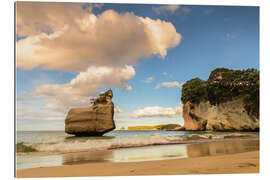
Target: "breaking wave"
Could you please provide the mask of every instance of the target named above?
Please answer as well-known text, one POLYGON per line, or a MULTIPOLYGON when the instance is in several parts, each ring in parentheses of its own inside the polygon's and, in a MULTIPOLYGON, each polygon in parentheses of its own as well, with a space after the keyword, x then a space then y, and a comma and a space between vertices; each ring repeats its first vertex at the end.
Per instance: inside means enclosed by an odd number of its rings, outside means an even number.
MULTIPOLYGON (((95 150, 105 150, 121 148, 137 147, 153 145, 159 145, 185 143, 192 141, 215 139, 223 139, 229 136, 221 135, 213 135, 209 134, 199 135, 192 134, 194 135, 180 136, 164 136, 159 134, 155 134, 151 136, 138 136, 129 138, 113 139, 106 139, 108 140, 101 139, 81 141, 61 142, 53 144, 28 144, 37 150, 41 152, 58 152, 62 153, 71 152, 79 152, 95 150)), ((234 134, 230 136, 230 138, 235 137, 243 137, 243 134, 234 134)))

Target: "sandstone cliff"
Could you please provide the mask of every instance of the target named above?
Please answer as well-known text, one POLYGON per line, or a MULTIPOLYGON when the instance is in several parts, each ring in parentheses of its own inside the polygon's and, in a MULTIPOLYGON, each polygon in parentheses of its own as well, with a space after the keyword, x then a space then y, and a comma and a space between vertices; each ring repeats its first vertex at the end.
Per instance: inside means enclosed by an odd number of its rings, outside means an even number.
POLYGON ((183 86, 181 99, 184 105, 183 110, 184 126, 185 130, 199 130, 222 131, 259 131, 259 72, 254 69, 242 70, 244 71, 236 70, 231 70, 223 68, 219 68, 211 72, 211 73, 207 81, 203 81, 198 78, 196 78, 186 82, 183 86))
POLYGON ((193 104, 189 102, 185 103, 183 107, 184 126, 186 130, 199 130, 222 131, 257 131, 259 128, 259 119, 254 116, 248 114, 244 107, 244 103, 242 99, 238 99, 231 101, 221 103, 215 106, 210 104, 209 101, 203 101, 197 104, 193 104))
POLYGON ((69 134, 72 134, 78 136, 99 136, 114 129, 115 129, 115 124, 113 119, 114 113, 114 105, 112 101, 111 100, 113 96, 113 94, 111 90, 107 91, 107 92, 100 94, 100 98, 94 99, 93 104, 92 106, 84 108, 73 108, 69 111, 65 121, 65 132, 69 134))

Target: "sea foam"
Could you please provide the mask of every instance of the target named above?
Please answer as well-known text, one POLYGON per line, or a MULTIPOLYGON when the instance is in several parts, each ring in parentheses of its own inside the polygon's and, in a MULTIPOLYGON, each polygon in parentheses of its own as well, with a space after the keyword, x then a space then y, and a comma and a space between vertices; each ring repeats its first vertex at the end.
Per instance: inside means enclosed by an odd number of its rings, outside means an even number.
MULTIPOLYGON (((100 139, 81 141, 77 140, 73 141, 63 142, 52 144, 44 143, 46 144, 29 144, 40 152, 60 152, 64 153, 69 152, 79 152, 95 150, 105 150, 121 148, 137 147, 153 145, 160 145, 171 144, 186 143, 191 141, 195 141, 207 139, 207 140, 214 139, 223 139, 229 135, 213 135, 209 134, 199 135, 192 134, 194 135, 180 136, 164 136, 157 133, 151 136, 137 136, 129 138, 111 139, 100 139)), ((243 134, 233 134, 233 137, 243 137, 243 134)))
POLYGON ((99 150, 104 150, 120 148, 136 147, 153 145, 172 144, 180 142, 183 140, 183 137, 171 136, 163 136, 159 134, 154 134, 156 135, 148 136, 139 136, 128 138, 115 139, 99 140, 74 141, 70 142, 63 142, 52 144, 31 144, 31 146, 41 152, 78 152, 82 151, 99 150))

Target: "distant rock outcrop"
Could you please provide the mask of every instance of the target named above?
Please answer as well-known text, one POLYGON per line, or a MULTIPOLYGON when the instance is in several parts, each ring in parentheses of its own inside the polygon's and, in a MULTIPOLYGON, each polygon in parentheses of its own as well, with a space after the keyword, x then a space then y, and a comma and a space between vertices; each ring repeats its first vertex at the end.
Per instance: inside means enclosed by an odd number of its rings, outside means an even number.
POLYGON ((184 131, 185 129, 185 127, 180 125, 179 126, 174 128, 174 129, 171 130, 173 131, 184 131))
POLYGON ((184 126, 185 130, 199 130, 222 131, 259 131, 259 71, 253 69, 241 70, 231 70, 223 68, 219 68, 213 71, 212 71, 207 81, 203 81, 198 78, 196 78, 186 82, 183 86, 181 99, 184 105, 183 110, 184 126))
POLYGON ((99 97, 93 100, 93 105, 89 107, 83 108, 74 108, 70 109, 66 118, 65 123, 65 132, 69 134, 72 134, 78 136, 100 136, 114 129, 115 129, 115 124, 113 119, 114 113, 114 105, 112 101, 113 94, 111 90, 108 91, 99 95, 99 97))

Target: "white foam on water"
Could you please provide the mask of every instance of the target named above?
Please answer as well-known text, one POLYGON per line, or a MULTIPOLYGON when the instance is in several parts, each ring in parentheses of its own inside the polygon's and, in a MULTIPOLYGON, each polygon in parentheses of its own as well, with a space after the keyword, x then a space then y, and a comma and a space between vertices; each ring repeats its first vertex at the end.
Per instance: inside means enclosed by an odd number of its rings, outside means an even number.
POLYGON ((41 152, 78 152, 82 151, 99 150, 103 150, 121 148, 136 147, 152 145, 173 144, 178 142, 183 141, 183 138, 178 136, 163 136, 159 134, 155 134, 151 136, 138 136, 130 138, 99 140, 89 140, 82 142, 83 141, 64 142, 53 144, 32 144, 32 146, 41 152))
MULTIPOLYGON (((29 144, 40 152, 78 152, 96 150, 103 150, 123 148, 136 147, 155 145, 162 145, 169 144, 184 143, 191 140, 196 140, 194 141, 205 139, 224 139, 225 135, 214 135, 214 136, 210 134, 198 135, 193 134, 185 136, 165 136, 158 133, 151 136, 137 136, 129 138, 111 139, 100 139, 81 141, 78 140, 66 142, 61 142, 53 144, 29 144)), ((230 136, 237 137, 241 137, 243 134, 233 134, 230 136)))

